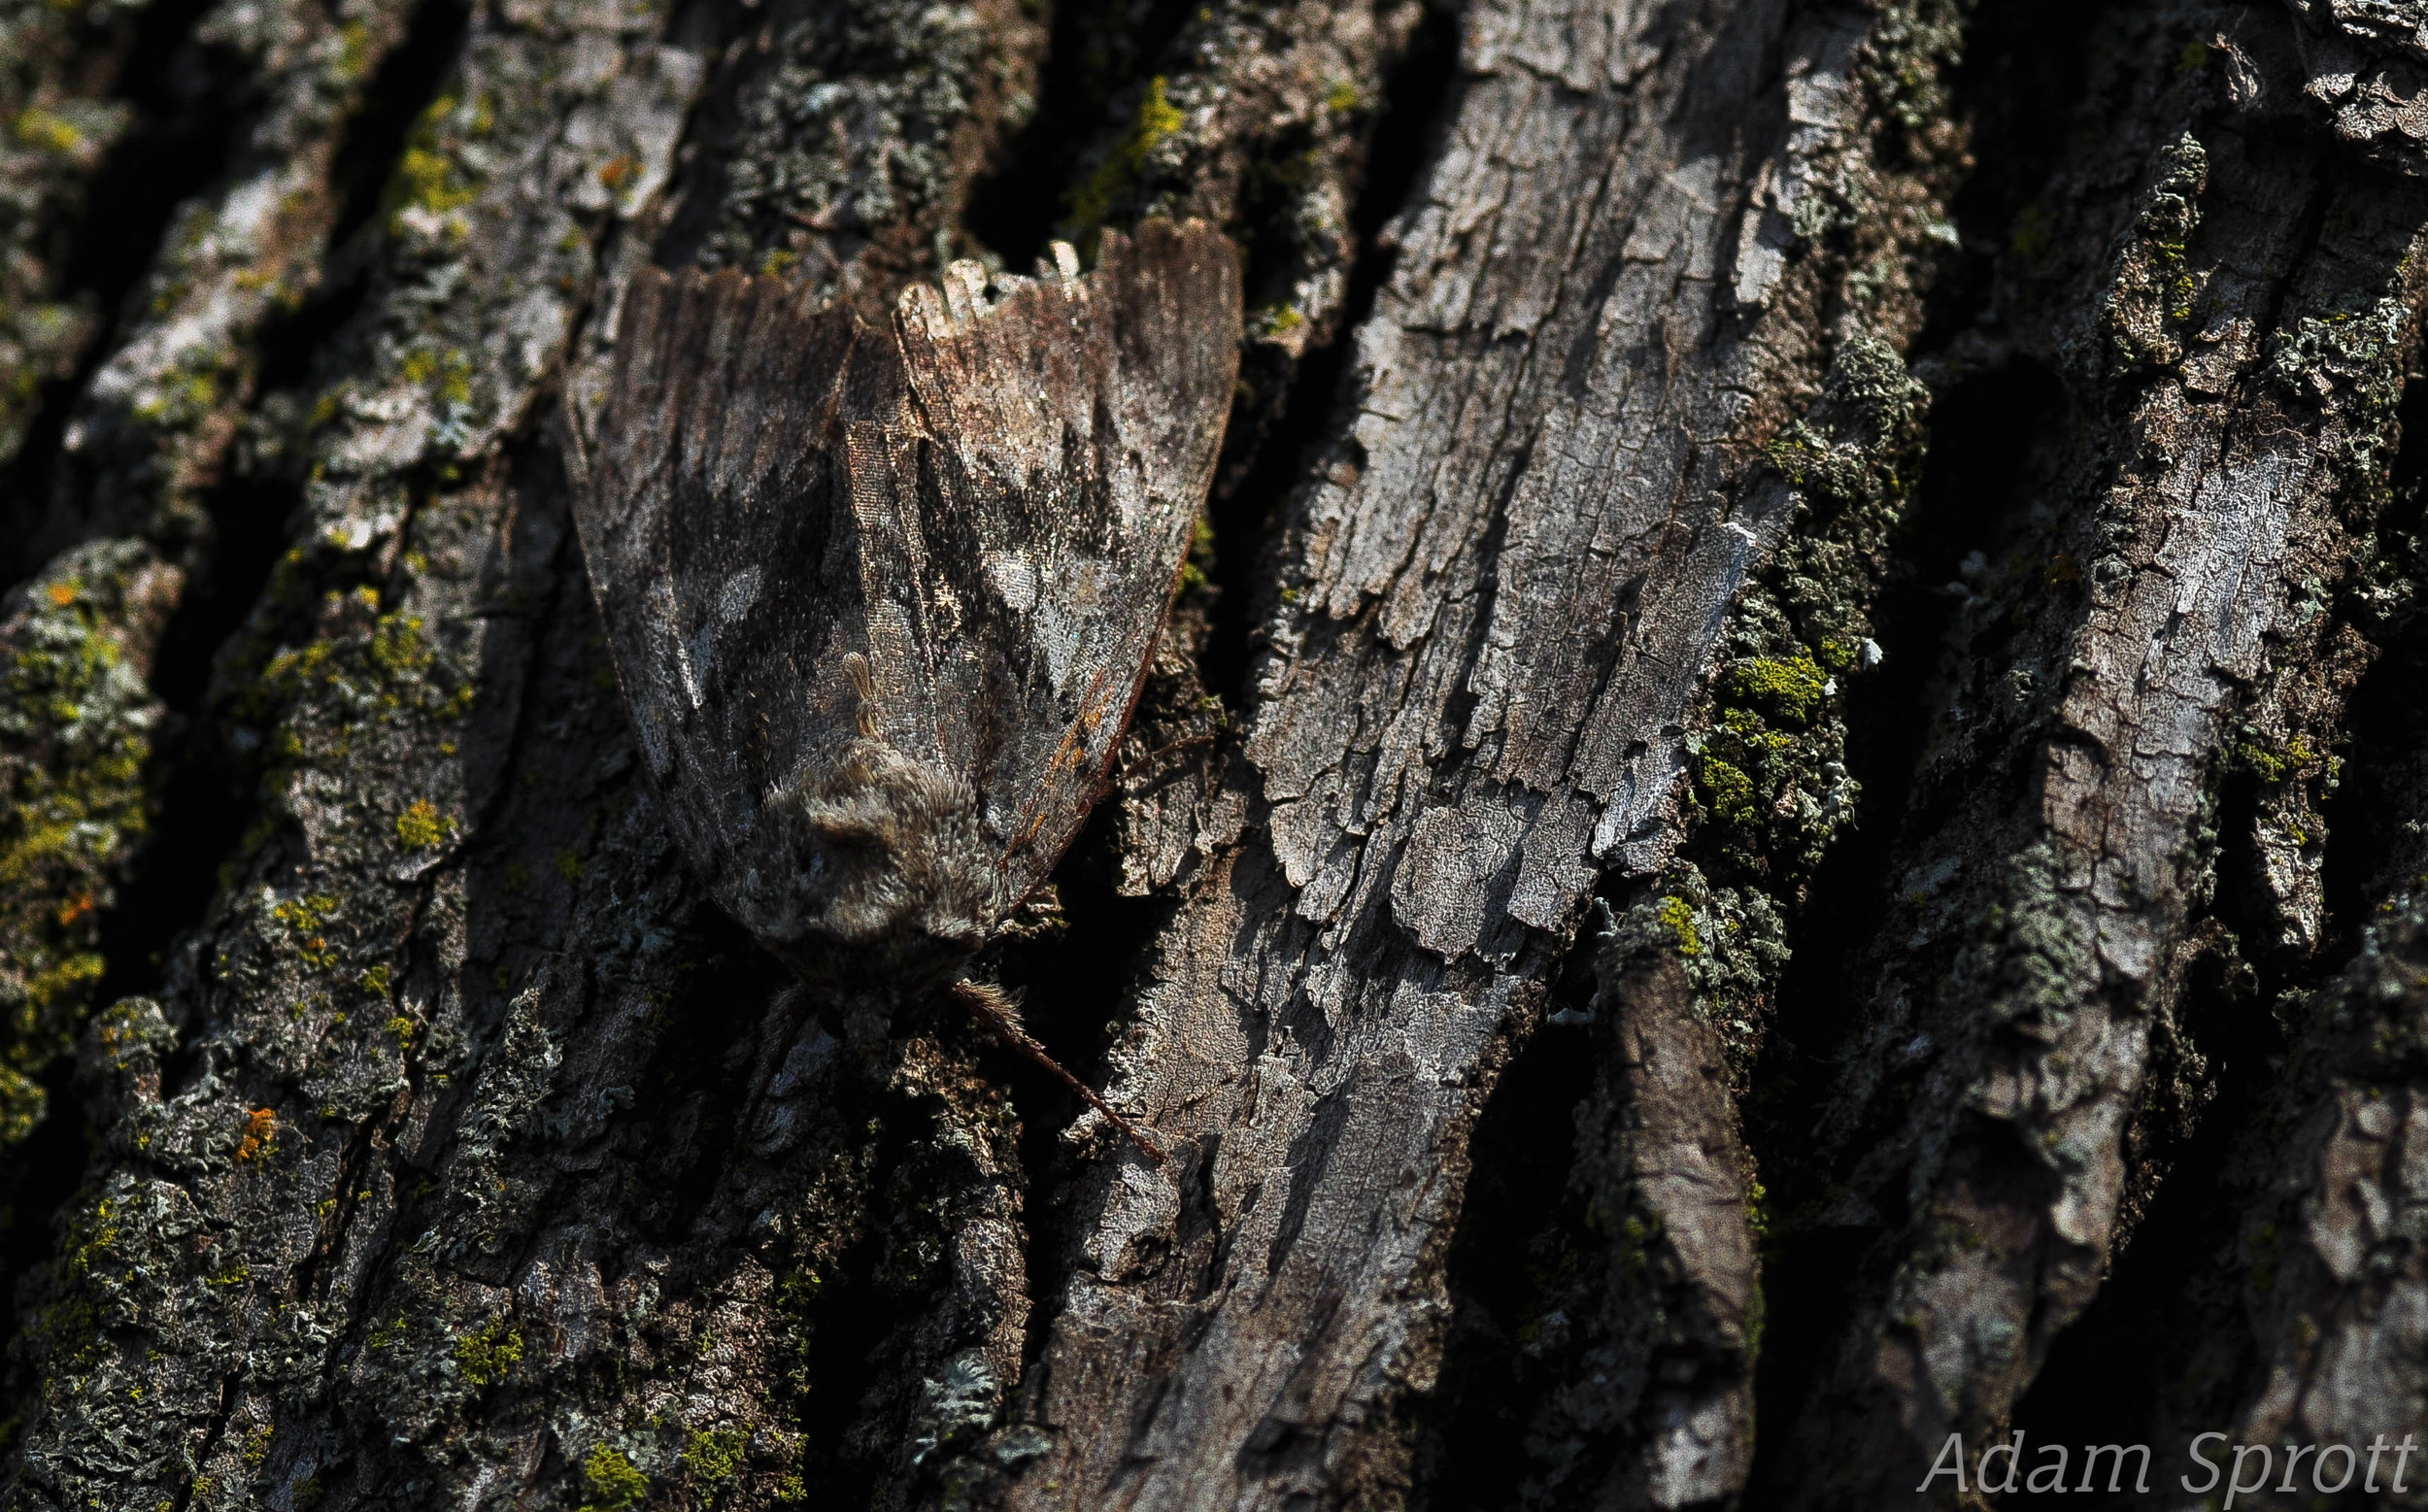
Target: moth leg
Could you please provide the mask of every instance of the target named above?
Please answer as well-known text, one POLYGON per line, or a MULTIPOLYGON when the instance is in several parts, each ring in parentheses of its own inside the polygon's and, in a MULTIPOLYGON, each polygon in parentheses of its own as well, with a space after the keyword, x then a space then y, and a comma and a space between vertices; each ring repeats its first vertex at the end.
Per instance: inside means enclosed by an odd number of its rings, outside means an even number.
POLYGON ((1006 1044, 1062 1081, 1159 1165, 1167 1163, 1167 1156, 1140 1130, 1129 1123, 1093 1090, 1066 1069, 1018 1025, 1010 1001, 998 987, 962 980, 952 986, 951 994, 1006 1044))
MULTIPOLYGON (((1165 756, 1184 751, 1213 744, 1217 737, 1214 732, 1206 731, 1188 735, 1146 752, 1136 759, 1135 766, 1145 768, 1165 756)), ((1125 762, 1125 770, 1131 764, 1125 762)))

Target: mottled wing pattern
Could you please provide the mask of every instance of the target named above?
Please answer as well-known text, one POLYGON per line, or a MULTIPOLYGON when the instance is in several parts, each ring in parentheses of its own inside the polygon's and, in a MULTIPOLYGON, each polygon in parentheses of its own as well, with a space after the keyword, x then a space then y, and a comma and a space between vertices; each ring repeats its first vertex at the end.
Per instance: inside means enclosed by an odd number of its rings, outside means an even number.
POLYGON ((912 289, 897 318, 905 382, 920 439, 918 487, 893 471, 891 505, 871 498, 868 513, 903 518, 902 535, 925 539, 917 607, 898 611, 919 629, 896 632, 893 605, 872 606, 870 653, 886 716, 932 728, 945 764, 977 786, 985 829, 1002 845, 1007 899, 1025 895, 1060 858, 1100 792, 1143 678, 1216 458, 1236 377, 1240 299, 1236 253, 1225 237, 1198 222, 1147 221, 1130 238, 1104 232, 1098 268, 1086 278, 1011 281, 989 310, 967 286, 912 289))
POLYGON ((867 409, 900 411, 898 357, 845 309, 810 312, 780 283, 728 273, 672 276, 647 268, 628 285, 614 359, 592 416, 573 415, 576 521, 643 759, 681 846, 713 893, 756 932, 782 932, 783 923, 755 899, 785 883, 795 863, 791 837, 765 814, 768 790, 814 747, 829 758, 852 730, 855 702, 838 659, 859 645, 860 592, 840 436, 853 391, 867 409))
POLYGON ((814 948, 801 898, 821 861, 782 799, 846 765, 863 717, 908 760, 967 787, 1009 903, 1050 870, 1096 795, 1139 685, 1214 461, 1235 375, 1239 298, 1235 252, 1210 228, 1150 221, 1130 240, 1106 232, 1100 268, 999 281, 992 307, 969 265, 956 265, 944 296, 924 286, 906 295, 893 331, 873 331, 842 307, 812 311, 774 279, 646 271, 629 286, 612 367, 570 406, 577 524, 644 759, 681 847, 719 901, 765 942, 797 957, 814 948), (865 710, 846 664, 862 653, 875 694, 865 710))

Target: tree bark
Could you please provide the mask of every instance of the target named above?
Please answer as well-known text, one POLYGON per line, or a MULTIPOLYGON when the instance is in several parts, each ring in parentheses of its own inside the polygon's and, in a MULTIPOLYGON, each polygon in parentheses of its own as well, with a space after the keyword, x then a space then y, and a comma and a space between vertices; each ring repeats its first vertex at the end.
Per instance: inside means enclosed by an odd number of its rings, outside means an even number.
POLYGON ((1946 1445, 2150 1443, 2169 1505, 2193 1438, 2359 1445, 2428 1430, 2420 1142, 2428 1139, 2421 453, 2407 441, 2428 214, 2428 23, 2404 5, 1953 0, 1485 0, 1361 4, 480 0, 163 1, 10 17, 1 440, 9 578, 0 693, 0 1257, 14 1281, 9 1504, 17 1507, 1852 1507, 2006 1504, 1927 1475, 1946 1445), (1027 258, 1155 212, 1222 223, 1244 254, 1243 375, 1208 516, 1099 819, 977 967, 1024 996, 1031 1029, 1171 1154, 1157 1166, 939 1000, 905 1014, 873 1060, 692 885, 643 790, 569 519, 554 416, 568 373, 605 358, 624 282, 652 262, 778 273, 875 317, 956 256, 1027 258))

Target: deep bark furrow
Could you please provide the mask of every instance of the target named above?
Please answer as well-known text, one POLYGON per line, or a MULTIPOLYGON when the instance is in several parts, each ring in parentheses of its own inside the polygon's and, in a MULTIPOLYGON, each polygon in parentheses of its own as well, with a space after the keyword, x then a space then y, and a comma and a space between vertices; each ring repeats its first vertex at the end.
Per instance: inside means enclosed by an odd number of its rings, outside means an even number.
MULTIPOLYGON (((296 1297, 297 1271, 331 1247, 359 1277, 364 1240, 391 1226, 404 1184, 393 1152, 416 1138, 467 1028, 462 940, 465 823, 503 774, 482 760, 512 725, 521 689, 482 675, 485 658, 522 662, 494 597, 515 592, 516 480, 498 457, 570 329, 597 233, 653 201, 700 70, 641 17, 547 35, 489 18, 476 22, 452 88, 426 111, 386 217, 394 251, 354 336, 362 363, 336 382, 315 419, 303 536, 257 614, 225 712, 267 745, 272 818, 234 865, 236 886, 170 976, 170 1014, 189 1037, 183 1085, 138 1087, 109 1129, 110 1155, 66 1219, 74 1241, 28 1340, 44 1400, 19 1473, 23 1493, 244 1501, 257 1473, 310 1479, 311 1454, 266 1459, 282 1424, 347 1334, 364 1297, 341 1283, 326 1297, 296 1297), (367 1129, 380 1159, 350 1159, 367 1129)), ((160 1011, 138 1001, 115 1011, 150 1045, 160 1011)))
MULTIPOLYGON (((1827 1225, 1910 1213, 1873 1252, 1830 1392, 1801 1429, 1805 1501, 1861 1505, 1916 1484, 1951 1430, 1986 1443, 2100 1282, 2126 1193, 2125 1134, 2142 1094, 2154 1020, 2180 1012, 2195 922, 2212 906, 2215 843, 2203 834, 2234 728, 2283 701, 2274 686, 2327 659, 2329 623, 2311 606, 2361 550, 2418 295, 2406 276, 2428 208, 2411 180, 2377 176, 2225 86, 2196 78, 2147 101, 2152 138, 2138 209, 2099 277, 2095 321, 2054 359, 2093 421, 2053 533, 2009 543, 2007 558, 1970 586, 1983 600, 1977 642, 1991 646, 1998 608, 2033 600, 2035 624, 1973 665, 1926 783, 1949 792, 1973 750, 2023 779, 2015 789, 1977 785, 1895 859, 1895 874, 1926 880, 1876 945, 1872 1015, 1841 1061, 1844 1092, 1823 1111, 1846 1174, 1827 1225), (2323 351, 2318 333, 2376 320, 2369 334, 2323 351)), ((2281 48, 2284 17, 2172 13, 2142 33, 2152 52, 2174 57, 2206 20, 2243 60, 2281 48)), ((2261 74, 2260 95, 2280 97, 2299 81, 2261 74)))
MULTIPOLYGON (((2241 1140, 2219 1193, 2223 1233, 2196 1288, 2168 1321, 2179 1345, 2167 1350, 2149 1383, 2155 1398, 2149 1440, 2186 1464, 2196 1434, 2224 1431, 2234 1444, 2348 1444, 2362 1455, 2416 1437, 2428 1408, 2428 1333, 2420 1326, 2428 1292, 2416 1236, 2428 1209, 2428 1187, 2420 1179, 2423 1140, 2428 1140, 2428 1078, 2423 1078, 2423 981, 2428 981, 2428 952, 2415 892, 2391 896, 2340 977, 2300 1003, 2287 1073, 2257 1109, 2257 1128, 2241 1140)), ((2419 1506, 2423 1488, 2415 1474, 2376 1505, 2419 1506)), ((2367 1483, 2391 1492, 2395 1461, 2381 1453, 2367 1483)), ((2321 1472, 2327 1485, 2341 1478, 2334 1462, 2321 1472)), ((2308 1495, 2263 1503, 2299 1505, 2308 1495)))
POLYGON ((1442 1309, 1438 1265, 1473 1115, 1509 1037, 1525 1034, 1599 865, 1655 871, 1676 841, 1686 717, 1732 593, 1784 526, 1791 495, 1754 465, 1790 394, 1818 386, 1827 256, 1792 263, 1767 226, 1851 151, 1863 22, 1755 5, 1596 14, 1556 7, 1483 7, 1467 18, 1464 87, 1447 145, 1395 232, 1399 261, 1359 341, 1343 434, 1294 510, 1276 616, 1223 836, 1152 955, 1140 1002, 1148 1033, 1121 1055, 1124 1094, 1184 1153, 1168 1175, 1133 1168, 1098 1184, 1030 1410, 1059 1439, 1014 1495, 1021 1504, 1245 1505, 1399 1494, 1409 1451, 1394 1416, 1433 1379, 1442 1309))
MULTIPOLYGON (((113 93, 144 7, 88 12, 46 5, 13 8, 0 24, 0 117, 12 126, 0 147, 0 185, 7 185, 0 207, 0 368, 11 380, 0 395, 0 469, 17 462, 38 415, 44 388, 68 378, 109 313, 76 297, 71 269, 60 266, 61 244, 84 208, 85 195, 113 147, 133 123, 133 109, 113 93)), ((0 570, 12 578, 27 568, 30 554, 13 543, 0 557, 0 570)), ((12 503, 5 518, 17 521, 19 506, 12 503)))
POLYGON ((12 1019, 0 1080, 1 1120, 21 1139, 43 1107, 36 1080, 72 1039, 101 969, 99 920, 142 837, 158 700, 142 688, 188 580, 212 565, 204 494, 219 478, 253 398, 264 325, 304 301, 319 274, 323 242, 339 211, 328 170, 366 83, 404 31, 408 5, 367 7, 345 26, 316 5, 207 16, 198 35, 240 48, 253 71, 232 93, 262 96, 225 181, 208 196, 181 207, 116 347, 92 373, 67 419, 46 503, 17 502, 13 549, 49 556, 0 633, 0 662, 48 670, 0 695, 0 787, 10 800, 0 843, 9 852, 9 918, 0 941, 0 997, 34 1011, 12 1019), (89 663, 103 655, 133 676, 94 675, 89 663), (85 902, 61 920, 59 898, 85 902))

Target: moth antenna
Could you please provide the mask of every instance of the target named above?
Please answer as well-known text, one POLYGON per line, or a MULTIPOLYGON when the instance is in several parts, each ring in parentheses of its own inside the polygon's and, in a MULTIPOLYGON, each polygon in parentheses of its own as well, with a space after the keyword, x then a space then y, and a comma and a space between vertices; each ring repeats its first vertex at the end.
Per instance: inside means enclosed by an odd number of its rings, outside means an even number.
POLYGON ((875 737, 879 728, 871 667, 866 657, 859 652, 846 654, 843 665, 860 700, 857 716, 857 732, 862 737, 875 737))
POLYGON ((1058 240, 1051 243, 1050 251, 1060 276, 1065 280, 1075 280, 1081 275, 1081 268, 1075 249, 1069 243, 1058 240))
POLYGON ((1168 1164, 1168 1157, 1149 1138, 1116 1112, 1101 1096, 1054 1059, 1050 1054, 1019 1025, 1008 998, 999 988, 964 980, 955 983, 950 992, 958 1001, 1006 1044, 1060 1079, 1159 1165, 1168 1164))

